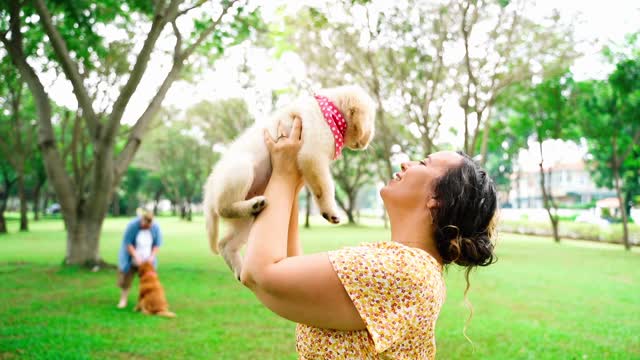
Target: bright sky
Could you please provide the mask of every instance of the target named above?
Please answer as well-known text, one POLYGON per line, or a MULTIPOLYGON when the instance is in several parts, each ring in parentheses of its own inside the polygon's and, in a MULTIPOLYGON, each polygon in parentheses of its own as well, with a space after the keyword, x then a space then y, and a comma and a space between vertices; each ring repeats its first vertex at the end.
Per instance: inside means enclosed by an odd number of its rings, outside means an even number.
MULTIPOLYGON (((215 69, 208 71, 195 83, 175 82, 162 105, 170 105, 179 108, 186 108, 201 100, 211 100, 233 97, 241 97, 245 98, 252 112, 258 117, 264 116, 264 108, 259 105, 266 95, 270 98, 270 90, 286 88, 292 79, 300 78, 304 72, 304 64, 293 54, 286 54, 280 60, 275 60, 268 51, 245 46, 228 52, 227 56, 216 64, 215 69), (245 56, 249 59, 249 63, 255 74, 255 89, 248 91, 241 89, 237 68, 245 56)), ((577 79, 594 78, 603 78, 611 69, 603 63, 600 51, 603 45, 613 42, 621 43, 625 34, 640 30, 640 0, 611 0, 605 1, 583 0, 537 0, 531 16, 540 17, 550 13, 555 8, 559 10, 563 16, 577 17, 576 32, 578 40, 583 40, 585 45, 580 49, 585 55, 576 62, 572 70, 577 79)), ((124 121, 129 123, 134 121, 144 110, 167 70, 166 62, 158 61, 150 64, 148 71, 124 115, 124 121)), ((565 161, 581 157, 585 149, 575 146, 567 146, 557 142, 545 144, 545 156, 552 162, 560 160, 565 161)), ((62 104, 76 108, 76 103, 69 83, 65 80, 56 82, 48 90, 54 100, 62 104)), ((461 110, 451 100, 446 108, 443 121, 453 127, 461 123, 461 110)), ((260 1, 265 21, 271 21, 275 16, 275 10, 280 5, 289 3, 283 0, 269 1, 260 1)), ((537 164, 537 154, 524 152, 521 161, 526 164, 537 164)), ((460 137, 449 139, 461 143, 460 137)), ((315 1, 307 0, 307 4, 315 1)))

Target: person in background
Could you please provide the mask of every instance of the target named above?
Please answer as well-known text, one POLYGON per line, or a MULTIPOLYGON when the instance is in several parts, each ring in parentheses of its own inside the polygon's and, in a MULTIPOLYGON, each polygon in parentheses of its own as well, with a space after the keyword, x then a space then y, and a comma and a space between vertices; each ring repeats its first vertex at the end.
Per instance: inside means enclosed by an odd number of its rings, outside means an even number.
POLYGON ((128 294, 134 277, 138 270, 138 266, 144 262, 151 262, 157 270, 157 254, 162 243, 162 236, 159 225, 153 221, 153 213, 146 210, 140 210, 138 216, 128 223, 126 228, 118 256, 118 286, 121 290, 121 295, 117 307, 124 309, 127 305, 128 294))

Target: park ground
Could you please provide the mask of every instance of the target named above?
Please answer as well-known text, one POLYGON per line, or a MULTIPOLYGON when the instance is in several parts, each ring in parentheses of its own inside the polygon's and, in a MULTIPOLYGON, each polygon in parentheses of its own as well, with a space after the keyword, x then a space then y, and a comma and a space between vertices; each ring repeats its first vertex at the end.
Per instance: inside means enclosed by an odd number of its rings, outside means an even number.
MULTIPOLYGON (((134 286, 127 309, 117 310, 116 270, 106 269, 95 272, 61 265, 65 249, 65 236, 61 219, 47 219, 31 223, 31 232, 17 233, 17 220, 9 219, 10 234, 0 236, 0 359, 295 359, 295 325, 279 318, 260 305, 251 292, 237 283, 220 258, 211 254, 205 237, 202 217, 191 223, 168 217, 158 219, 166 240, 159 256, 159 273, 172 309, 179 315, 174 319, 147 317, 133 311, 137 281, 134 286)), ((498 263, 473 273, 470 295, 474 313, 467 332, 473 343, 466 341, 462 331, 469 312, 463 301, 464 281, 460 270, 452 266, 447 272, 447 299, 439 318, 436 331, 438 359, 640 359, 640 251, 627 252, 620 246, 568 240, 556 245, 548 238, 501 234, 497 245, 498 263)), ((306 252, 322 251, 365 242, 388 240, 388 233, 383 227, 331 227, 318 224, 300 233, 306 252)), ((127 218, 106 219, 101 242, 101 254, 109 263, 116 263, 118 249, 127 218)))

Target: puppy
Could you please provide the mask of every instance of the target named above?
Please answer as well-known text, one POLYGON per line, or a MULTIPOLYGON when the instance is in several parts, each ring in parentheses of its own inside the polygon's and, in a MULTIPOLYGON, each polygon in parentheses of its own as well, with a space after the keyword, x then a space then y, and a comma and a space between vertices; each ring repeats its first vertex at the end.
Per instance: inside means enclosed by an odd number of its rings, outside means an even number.
POLYGON ((169 311, 163 288, 160 283, 157 275, 151 262, 144 262, 139 267, 140 285, 140 289, 138 302, 135 308, 135 311, 140 311, 144 314, 151 315, 157 315, 167 317, 176 317, 175 313, 169 311))
POLYGON ((246 130, 231 144, 208 178, 204 190, 204 209, 206 225, 211 248, 214 253, 220 253, 237 278, 240 276, 241 264, 240 248, 245 244, 254 217, 267 206, 267 200, 263 194, 271 174, 270 157, 263 138, 263 128, 267 129, 274 139, 278 139, 277 128, 279 123, 289 134, 295 116, 301 118, 303 144, 296 160, 304 180, 311 191, 324 219, 335 224, 340 223, 335 197, 335 188, 329 167, 332 161, 339 157, 342 146, 357 150, 365 149, 373 138, 375 130, 375 104, 372 98, 359 86, 342 86, 322 90, 313 96, 303 96, 273 114, 266 124, 255 124, 246 130), (219 217, 224 217, 228 231, 218 243, 218 227, 219 217))

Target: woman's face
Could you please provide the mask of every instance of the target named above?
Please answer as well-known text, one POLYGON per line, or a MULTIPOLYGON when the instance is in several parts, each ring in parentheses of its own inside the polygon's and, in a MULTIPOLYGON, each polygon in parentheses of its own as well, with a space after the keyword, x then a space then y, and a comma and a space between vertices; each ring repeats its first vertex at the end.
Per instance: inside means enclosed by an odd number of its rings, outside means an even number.
POLYGON ((460 166, 463 160, 461 155, 451 151, 443 151, 434 153, 422 160, 405 162, 401 164, 401 171, 395 174, 394 178, 390 180, 388 184, 381 189, 380 193, 387 210, 398 207, 407 208, 419 208, 426 209, 436 205, 436 201, 433 200, 436 181, 450 169, 460 166))

